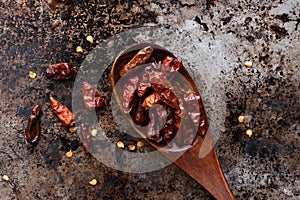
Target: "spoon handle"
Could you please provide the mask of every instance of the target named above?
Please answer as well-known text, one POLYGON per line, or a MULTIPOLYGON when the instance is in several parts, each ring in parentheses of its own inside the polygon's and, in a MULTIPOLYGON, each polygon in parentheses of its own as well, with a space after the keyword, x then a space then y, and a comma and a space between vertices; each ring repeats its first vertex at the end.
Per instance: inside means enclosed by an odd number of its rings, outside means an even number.
MULTIPOLYGON (((205 140, 199 141, 184 153, 181 157, 174 161, 176 165, 184 171, 195 180, 200 184, 208 191, 218 200, 235 200, 234 194, 232 192, 225 178, 219 163, 216 153, 215 149, 213 146, 213 142, 210 131, 208 131, 205 140), (201 154, 206 156, 202 157, 201 154), (206 150, 208 152, 202 152, 206 150)), ((166 156, 170 159, 174 159, 172 153, 168 152, 164 152, 165 156, 166 156)))

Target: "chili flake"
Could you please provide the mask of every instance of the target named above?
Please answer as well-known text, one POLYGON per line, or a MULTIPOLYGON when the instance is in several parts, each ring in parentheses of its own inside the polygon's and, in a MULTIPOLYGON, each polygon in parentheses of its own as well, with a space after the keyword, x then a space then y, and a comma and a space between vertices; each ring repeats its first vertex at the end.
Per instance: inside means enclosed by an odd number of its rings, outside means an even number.
POLYGON ((140 148, 144 146, 144 142, 140 141, 137 142, 137 147, 140 148))
POLYGON ((241 123, 243 123, 245 120, 245 116, 242 116, 242 115, 238 117, 238 121, 241 123))
POLYGON ((252 130, 251 131, 250 129, 246 131, 246 134, 250 137, 251 137, 253 133, 252 130))
POLYGON ((129 145, 128 146, 128 147, 130 151, 134 151, 136 149, 135 145, 131 145, 133 144, 129 145))
POLYGON ((71 158, 73 154, 72 150, 71 150, 66 153, 66 157, 71 158))
POLYGON ((98 133, 97 130, 98 129, 92 129, 91 131, 91 135, 94 137, 96 137, 98 133))
POLYGON ((253 65, 254 64, 250 61, 246 61, 242 64, 246 67, 251 68, 253 65))
POLYGON ((124 149, 125 147, 124 143, 122 141, 118 141, 116 145, 117 145, 118 148, 120 148, 124 149))
POLYGON ((78 128, 76 127, 70 127, 69 130, 71 133, 75 133, 76 132, 78 128))
POLYGON ((3 175, 2 178, 2 180, 7 181, 9 181, 9 177, 7 175, 3 175))
POLYGON ((93 180, 89 181, 89 184, 95 186, 97 184, 97 180, 95 179, 91 179, 93 180))
POLYGON ((89 34, 86 38, 86 40, 92 44, 93 42, 93 37, 90 35, 89 34))
POLYGON ((32 79, 36 78, 36 73, 32 71, 29 71, 29 77, 32 79))
POLYGON ((78 52, 82 53, 83 51, 82 47, 81 46, 77 46, 76 48, 76 52, 77 52, 80 53, 78 52))

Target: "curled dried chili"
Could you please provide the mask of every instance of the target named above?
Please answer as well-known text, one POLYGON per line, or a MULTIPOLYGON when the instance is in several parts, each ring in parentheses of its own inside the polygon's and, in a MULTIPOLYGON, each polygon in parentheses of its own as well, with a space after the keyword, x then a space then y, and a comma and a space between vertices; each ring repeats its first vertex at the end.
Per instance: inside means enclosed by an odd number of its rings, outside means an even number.
POLYGON ((146 63, 151 56, 153 52, 153 48, 150 46, 149 46, 142 49, 128 62, 120 72, 120 76, 122 76, 129 72, 131 70, 138 66, 139 66, 146 63))
POLYGON ((30 114, 29 118, 25 131, 25 140, 27 145, 29 146, 34 145, 37 143, 40 133, 40 121, 41 113, 39 105, 36 105, 32 110, 31 114, 30 114))
POLYGON ((46 71, 46 76, 49 77, 50 77, 56 80, 74 80, 78 71, 77 67, 70 63, 59 63, 49 66, 49 67, 46 71))
POLYGON ((129 78, 125 84, 124 83, 123 94, 123 110, 125 113, 129 113, 131 111, 133 104, 134 97, 134 93, 137 87, 139 79, 138 77, 132 77, 134 78, 129 78))
POLYGON ((52 97, 50 97, 51 105, 53 110, 57 116, 65 126, 70 127, 74 125, 74 121, 75 119, 74 115, 66 106, 62 104, 58 101, 56 100, 52 97))
POLYGON ((85 82, 83 84, 83 100, 85 105, 87 109, 91 111, 95 109, 96 108, 101 108, 103 105, 103 101, 99 93, 96 91, 94 89, 89 83, 85 82))

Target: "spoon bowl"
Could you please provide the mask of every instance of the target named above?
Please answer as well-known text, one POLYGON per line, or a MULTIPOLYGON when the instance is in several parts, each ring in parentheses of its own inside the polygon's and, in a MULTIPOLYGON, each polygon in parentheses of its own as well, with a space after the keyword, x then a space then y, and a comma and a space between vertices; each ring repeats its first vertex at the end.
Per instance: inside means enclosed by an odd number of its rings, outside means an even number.
MULTIPOLYGON (((167 145, 163 147, 148 139, 143 131, 127 116, 128 121, 137 132, 140 135, 148 142, 165 156, 169 159, 205 188, 218 200, 231 200, 235 198, 227 183, 219 163, 213 143, 212 137, 208 127, 205 136, 197 134, 193 144, 177 147, 176 145, 171 147, 167 145)), ((121 77, 120 73, 126 64, 142 49, 146 47, 151 46, 153 50, 152 55, 156 62, 161 62, 168 56, 176 58, 171 52, 155 44, 144 43, 140 43, 129 47, 119 54, 113 63, 110 77, 113 90, 118 106, 122 109, 122 87, 118 87, 117 84, 121 77)), ((189 83, 190 89, 192 89, 194 93, 200 96, 199 92, 194 82, 189 73, 183 65, 178 71, 185 79, 189 83)), ((201 112, 205 114, 205 111, 201 99, 198 101, 201 112)), ((122 79, 127 78, 126 73, 122 79)))

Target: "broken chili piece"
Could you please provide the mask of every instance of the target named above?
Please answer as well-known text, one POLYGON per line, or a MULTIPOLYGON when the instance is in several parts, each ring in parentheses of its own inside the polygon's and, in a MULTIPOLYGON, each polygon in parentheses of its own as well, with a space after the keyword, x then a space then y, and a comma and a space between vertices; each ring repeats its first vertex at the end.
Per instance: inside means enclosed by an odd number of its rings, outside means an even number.
POLYGON ((55 80, 74 80, 78 71, 77 67, 70 63, 59 63, 57 64, 51 65, 46 71, 46 76, 49 77, 53 78, 55 80))
POLYGON ((40 121, 41 113, 39 105, 36 105, 32 110, 31 114, 29 117, 29 118, 25 131, 25 140, 27 145, 29 146, 36 145, 37 142, 40 134, 40 121))
POLYGON ((75 118, 73 113, 65 106, 58 101, 56 100, 52 97, 50 97, 51 104, 52 108, 57 116, 65 126, 70 127, 74 125, 74 122, 75 118))
POLYGON ((92 140, 90 134, 90 132, 87 126, 83 123, 81 125, 81 137, 85 152, 85 153, 89 154, 87 153, 91 153, 92 149, 92 140))
POLYGON ((120 76, 122 76, 129 72, 130 70, 134 69, 134 68, 146 63, 151 56, 153 52, 153 48, 150 46, 149 46, 142 49, 128 62, 120 72, 120 76))
POLYGON ((96 108, 101 108, 103 105, 103 101, 99 93, 96 91, 94 89, 89 83, 85 82, 83 84, 83 100, 85 105, 88 110, 92 111, 96 108))

